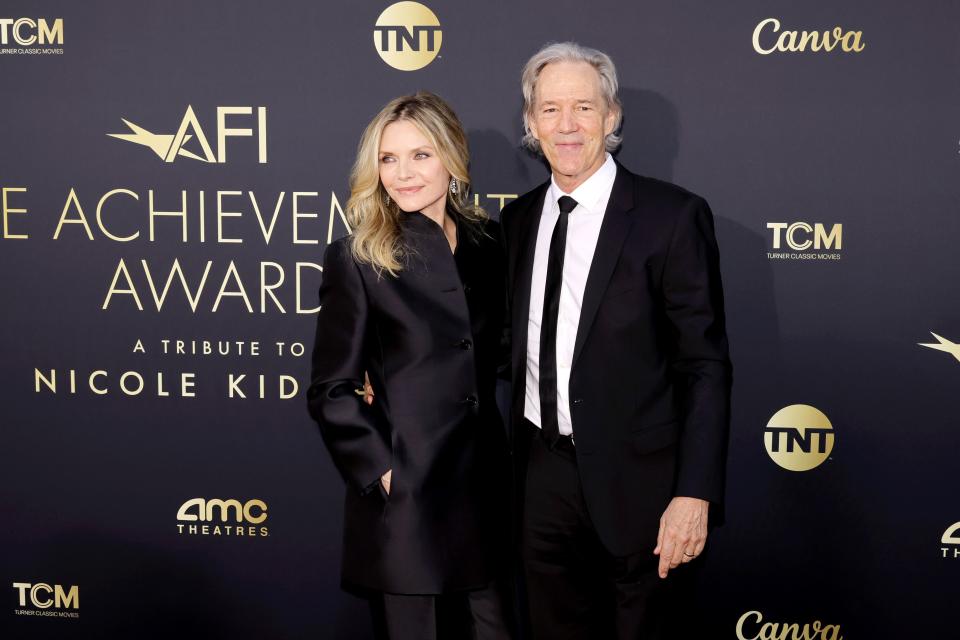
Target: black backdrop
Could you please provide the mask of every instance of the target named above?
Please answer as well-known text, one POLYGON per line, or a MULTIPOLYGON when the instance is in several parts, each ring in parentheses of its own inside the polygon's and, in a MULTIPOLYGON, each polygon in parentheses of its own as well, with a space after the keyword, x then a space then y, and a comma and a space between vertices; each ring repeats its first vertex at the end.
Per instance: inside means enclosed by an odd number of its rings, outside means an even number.
POLYGON ((717 217, 735 380, 726 525, 713 534, 690 608, 708 638, 778 638, 769 623, 795 623, 817 638, 954 637, 960 534, 944 535, 959 520, 956 405, 960 333, 958 234, 958 5, 950 1, 641 1, 427 2, 442 27, 438 56, 421 70, 400 72, 381 59, 374 44, 374 24, 391 2, 7 2, 0 9, 0 185, 4 195, 0 236, 0 425, 0 565, 3 638, 170 637, 364 638, 370 635, 364 605, 337 588, 342 487, 303 403, 320 265, 325 243, 348 232, 338 211, 347 200, 347 175, 361 130, 387 99, 424 87, 450 100, 469 130, 476 194, 495 216, 503 194, 519 195, 547 177, 542 163, 520 151, 519 71, 526 58, 547 41, 571 39, 607 51, 618 65, 626 117, 620 161, 635 171, 678 183, 708 198, 717 217), (833 427, 829 457, 813 469, 795 472, 777 465, 764 447, 764 431, 777 411, 801 403, 825 413, 833 427), (770 50, 784 31, 850 32, 834 49, 757 52, 753 32, 768 17, 758 36, 760 50, 770 50), (817 232, 774 225, 821 224, 821 247, 802 248, 817 232), (194 309, 178 277, 161 293, 175 263, 196 300, 194 309))

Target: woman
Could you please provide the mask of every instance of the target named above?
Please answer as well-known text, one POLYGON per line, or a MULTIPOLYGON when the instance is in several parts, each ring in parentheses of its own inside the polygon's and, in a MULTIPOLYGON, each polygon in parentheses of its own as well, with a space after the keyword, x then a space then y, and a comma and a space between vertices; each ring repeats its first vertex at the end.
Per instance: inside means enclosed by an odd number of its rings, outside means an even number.
POLYGON ((395 638, 465 637, 444 627, 459 604, 469 611, 473 637, 507 637, 498 590, 493 587, 508 559, 510 466, 506 435, 494 399, 504 300, 502 258, 494 227, 482 210, 470 204, 467 141, 461 124, 449 106, 433 94, 422 92, 393 100, 366 126, 353 169, 347 215, 354 234, 330 244, 326 253, 308 402, 335 464, 346 481, 342 582, 346 589, 380 592, 372 600, 380 633, 395 638), (366 372, 377 395, 369 404, 361 395, 366 372))

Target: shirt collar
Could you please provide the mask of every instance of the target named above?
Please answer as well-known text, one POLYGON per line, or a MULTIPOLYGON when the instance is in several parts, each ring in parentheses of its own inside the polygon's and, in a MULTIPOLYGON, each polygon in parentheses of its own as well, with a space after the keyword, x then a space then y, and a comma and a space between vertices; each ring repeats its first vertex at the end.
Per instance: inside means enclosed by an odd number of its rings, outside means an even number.
POLYGON ((616 165, 611 155, 607 152, 605 161, 597 171, 569 194, 565 193, 556 182, 555 178, 551 175, 550 197, 555 208, 560 197, 568 195, 572 198, 589 213, 603 213, 602 203, 609 195, 616 177, 616 165))

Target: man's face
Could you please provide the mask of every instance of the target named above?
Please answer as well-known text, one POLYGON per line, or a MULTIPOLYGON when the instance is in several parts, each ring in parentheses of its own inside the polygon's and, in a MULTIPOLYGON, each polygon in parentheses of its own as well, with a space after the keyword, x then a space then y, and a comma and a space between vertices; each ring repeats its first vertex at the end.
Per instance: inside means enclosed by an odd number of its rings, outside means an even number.
POLYGON ((530 131, 539 142, 560 187, 569 193, 581 184, 603 164, 605 157, 605 136, 612 132, 616 121, 616 113, 610 110, 602 95, 599 75, 591 64, 584 62, 559 62, 548 65, 541 70, 536 86, 533 111, 528 120, 530 131))

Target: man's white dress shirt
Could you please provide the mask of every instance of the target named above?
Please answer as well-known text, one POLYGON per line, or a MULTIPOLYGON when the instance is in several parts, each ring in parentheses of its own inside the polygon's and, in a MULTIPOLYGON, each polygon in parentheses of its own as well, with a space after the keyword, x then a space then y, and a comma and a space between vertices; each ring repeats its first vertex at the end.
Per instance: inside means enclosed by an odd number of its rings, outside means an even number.
POLYGON ((527 338, 527 360, 524 416, 537 426, 541 426, 539 383, 540 337, 548 261, 552 235, 560 214, 557 202, 564 194, 571 197, 579 203, 569 215, 563 267, 556 341, 558 422, 560 435, 571 435, 569 385, 573 355, 586 283, 606 209, 616 175, 616 165, 608 152, 603 165, 582 184, 569 194, 562 191, 553 177, 544 201, 537 236, 531 283, 527 338))

